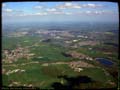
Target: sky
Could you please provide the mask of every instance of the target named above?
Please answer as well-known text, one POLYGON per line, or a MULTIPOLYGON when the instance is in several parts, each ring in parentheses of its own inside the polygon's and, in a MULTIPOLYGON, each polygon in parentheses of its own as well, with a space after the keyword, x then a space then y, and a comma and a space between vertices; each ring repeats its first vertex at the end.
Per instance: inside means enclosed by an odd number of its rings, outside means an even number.
POLYGON ((2 22, 6 23, 9 22, 41 22, 48 21, 46 22, 57 21, 75 21, 94 22, 118 22, 119 18, 118 3, 112 2, 97 2, 89 1, 85 2, 81 1, 75 1, 71 2, 8 2, 2 3, 2 22))

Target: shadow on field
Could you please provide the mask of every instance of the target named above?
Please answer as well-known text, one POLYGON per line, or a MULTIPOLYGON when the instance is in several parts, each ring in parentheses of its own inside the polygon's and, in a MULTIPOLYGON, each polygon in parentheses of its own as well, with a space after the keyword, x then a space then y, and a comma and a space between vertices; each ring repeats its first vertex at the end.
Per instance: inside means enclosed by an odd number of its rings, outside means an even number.
POLYGON ((69 77, 65 75, 66 76, 58 76, 58 78, 61 78, 67 81, 66 84, 62 84, 58 82, 53 83, 52 86, 53 88, 58 90, 59 89, 70 89, 68 90, 73 89, 76 87, 80 85, 80 83, 85 83, 83 84, 87 83, 91 83, 94 81, 92 79, 86 76, 70 77, 69 77))

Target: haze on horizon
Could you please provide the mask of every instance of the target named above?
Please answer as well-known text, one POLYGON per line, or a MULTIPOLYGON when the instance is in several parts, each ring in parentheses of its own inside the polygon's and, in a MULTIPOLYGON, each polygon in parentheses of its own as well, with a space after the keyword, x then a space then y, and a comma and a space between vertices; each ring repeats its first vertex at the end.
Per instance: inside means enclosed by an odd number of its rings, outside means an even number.
POLYGON ((119 18, 118 4, 117 3, 109 2, 94 2, 90 1, 85 2, 81 1, 74 1, 72 2, 10 2, 2 3, 2 22, 4 23, 13 22, 11 23, 20 22, 41 22, 62 21, 74 21, 94 22, 118 22, 119 18))

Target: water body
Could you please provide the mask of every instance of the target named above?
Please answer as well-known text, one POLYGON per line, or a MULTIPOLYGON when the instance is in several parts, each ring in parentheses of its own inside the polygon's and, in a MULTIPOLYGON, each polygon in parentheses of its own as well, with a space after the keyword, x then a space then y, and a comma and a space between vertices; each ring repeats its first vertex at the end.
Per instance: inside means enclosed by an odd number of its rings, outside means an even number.
POLYGON ((112 66, 113 64, 113 62, 108 59, 104 58, 96 58, 97 62, 98 60, 102 65, 107 66, 112 66))
POLYGON ((107 42, 109 43, 105 43, 103 44, 111 45, 117 47, 118 47, 118 44, 116 43, 111 43, 107 42))

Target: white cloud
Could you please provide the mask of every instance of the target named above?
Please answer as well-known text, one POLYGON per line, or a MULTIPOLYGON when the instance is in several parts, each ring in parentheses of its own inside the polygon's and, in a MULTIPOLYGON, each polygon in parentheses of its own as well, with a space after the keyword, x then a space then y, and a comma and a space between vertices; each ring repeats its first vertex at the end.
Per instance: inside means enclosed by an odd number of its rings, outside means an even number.
POLYGON ((53 12, 58 11, 54 8, 49 8, 45 10, 49 12, 53 12))
POLYGON ((87 4, 88 6, 95 7, 97 5, 93 4, 87 4))
POLYGON ((87 14, 93 13, 90 11, 86 11, 87 14))
POLYGON ((72 3, 65 3, 65 6, 72 6, 72 3))
POLYGON ((47 15, 47 12, 39 12, 41 13, 36 13, 33 15, 39 15, 44 16, 42 15, 47 15))
POLYGON ((71 12, 67 12, 57 11, 56 12, 52 12, 51 14, 55 14, 62 15, 72 15, 72 13, 71 12))
POLYGON ((77 5, 75 6, 73 7, 75 8, 81 8, 81 6, 77 5))
POLYGON ((2 4, 3 7, 6 7, 6 4, 2 4))
POLYGON ((74 8, 74 9, 87 8, 92 8, 103 7, 103 5, 99 4, 87 3, 89 4, 79 4, 69 3, 71 2, 67 3, 69 2, 62 4, 57 6, 57 8, 62 9, 70 9, 74 8))
POLYGON ((107 12, 99 10, 101 11, 92 11, 88 10, 86 11, 81 11, 73 13, 79 15, 81 14, 82 15, 87 15, 85 14, 90 15, 98 15, 106 13, 109 13, 107 12))
POLYGON ((22 13, 24 14, 19 14, 19 16, 33 16, 37 15, 38 16, 42 16, 47 15, 47 12, 40 12, 38 13, 34 13, 28 14, 22 13))
POLYGON ((66 14, 64 12, 59 9, 53 8, 49 8, 45 10, 49 13, 47 14, 57 14, 61 15, 62 14, 66 14))
MULTIPOLYGON (((71 15, 73 13, 67 12, 63 12, 62 10, 54 8, 49 8, 45 10, 49 13, 47 14, 53 14, 66 15, 71 15)), ((69 6, 72 4, 70 3, 65 4, 68 6, 69 6)))
POLYGON ((13 10, 8 8, 3 10, 5 12, 13 12, 13 10))
POLYGON ((70 12, 65 12, 66 15, 72 15, 72 13, 70 12))
POLYGON ((65 3, 62 5, 58 5, 57 8, 62 9, 69 9, 67 8, 71 9, 74 8, 78 9, 82 7, 81 6, 77 4, 69 3, 65 3))
POLYGON ((42 6, 36 6, 33 8, 38 9, 42 9, 44 7, 42 6))
POLYGON ((58 15, 63 14, 64 14, 64 12, 58 11, 54 12, 51 13, 53 14, 60 14, 58 15))
POLYGON ((11 17, 18 16, 25 16, 27 15, 23 13, 25 12, 21 10, 16 10, 8 8, 6 8, 2 10, 2 16, 7 16, 5 17, 9 16, 13 16, 11 17))
POLYGON ((27 14, 19 14, 19 16, 27 16, 27 14))
POLYGON ((96 11, 93 13, 98 14, 102 14, 104 12, 100 11, 96 11))
POLYGON ((103 7, 103 5, 98 4, 94 4, 90 3, 88 4, 83 4, 82 7, 87 8, 92 8, 103 7))
POLYGON ((94 14, 99 15, 105 13, 104 11, 87 11, 84 13, 89 14, 94 14))

